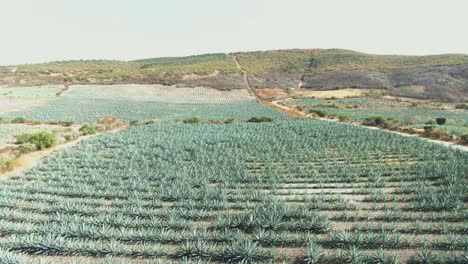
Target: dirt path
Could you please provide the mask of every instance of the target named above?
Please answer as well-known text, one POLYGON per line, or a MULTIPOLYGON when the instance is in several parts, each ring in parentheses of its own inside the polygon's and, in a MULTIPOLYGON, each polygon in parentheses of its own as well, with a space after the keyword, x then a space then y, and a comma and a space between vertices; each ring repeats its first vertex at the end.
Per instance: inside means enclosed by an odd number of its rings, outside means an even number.
POLYGON ((76 145, 82 141, 108 133, 113 133, 117 132, 126 127, 121 127, 116 129, 92 135, 82 136, 76 140, 59 145, 53 147, 45 150, 31 152, 31 153, 24 154, 17 158, 12 161, 12 167, 13 169, 3 173, 0 173, 0 180, 23 172, 39 164, 42 160, 55 152, 63 149, 72 147, 76 145))
POLYGON ((246 70, 244 70, 237 57, 233 54, 231 54, 231 56, 237 67, 242 73, 245 82, 248 89, 249 93, 257 98, 259 98, 256 93, 254 89, 252 87, 248 78, 248 74, 246 70))

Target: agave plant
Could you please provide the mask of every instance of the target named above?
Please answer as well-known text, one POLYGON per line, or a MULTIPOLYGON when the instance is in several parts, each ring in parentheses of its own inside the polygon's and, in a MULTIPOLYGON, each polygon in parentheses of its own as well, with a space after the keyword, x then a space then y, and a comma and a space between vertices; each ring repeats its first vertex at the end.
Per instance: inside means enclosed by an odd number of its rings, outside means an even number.
POLYGON ((322 248, 311 240, 308 240, 306 248, 304 254, 303 262, 307 263, 308 264, 315 264, 323 262, 326 258, 326 255, 322 248))

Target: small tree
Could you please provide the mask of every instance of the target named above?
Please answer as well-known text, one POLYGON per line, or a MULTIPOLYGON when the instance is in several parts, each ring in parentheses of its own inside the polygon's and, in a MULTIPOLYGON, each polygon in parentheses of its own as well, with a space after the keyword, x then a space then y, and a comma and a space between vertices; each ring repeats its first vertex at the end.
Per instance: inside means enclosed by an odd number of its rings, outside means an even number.
POLYGON ((440 125, 444 125, 446 122, 446 118, 442 117, 439 117, 435 119, 437 124, 440 125))
POLYGON ((384 124, 385 122, 385 118, 381 116, 371 116, 364 119, 364 125, 375 126, 379 126, 384 124))
POLYGON ((326 117, 327 115, 327 113, 325 111, 317 109, 310 109, 309 112, 313 114, 315 114, 320 117, 326 117))
POLYGON ((88 124, 86 124, 82 126, 79 130, 82 134, 83 135, 89 135, 94 134, 98 131, 96 131, 96 127, 92 126, 94 125, 88 124))
POLYGON ((346 114, 340 114, 337 116, 340 121, 345 121, 349 120, 349 116, 346 114))
POLYGON ((55 144, 55 137, 52 133, 46 132, 36 132, 38 133, 16 135, 16 139, 19 144, 22 144, 29 143, 33 144, 40 150, 51 147, 55 144))

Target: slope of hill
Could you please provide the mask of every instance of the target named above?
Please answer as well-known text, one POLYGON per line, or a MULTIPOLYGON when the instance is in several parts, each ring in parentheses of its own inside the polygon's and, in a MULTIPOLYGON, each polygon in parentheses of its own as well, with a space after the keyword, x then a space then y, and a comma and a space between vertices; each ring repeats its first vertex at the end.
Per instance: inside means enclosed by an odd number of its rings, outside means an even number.
POLYGON ((468 97, 468 55, 458 54, 423 56, 372 55, 346 50, 333 49, 325 50, 288 50, 247 52, 228 54, 212 54, 175 58, 159 58, 134 61, 73 61, 0 67, 0 85, 16 86, 21 85, 62 84, 104 84, 127 83, 155 84, 195 86, 206 86, 226 90, 245 88, 245 81, 231 56, 235 56, 246 72, 253 88, 276 88, 285 89, 299 87, 309 89, 324 90, 342 88, 386 89, 388 94, 417 98, 434 99, 452 101, 466 101, 468 97))

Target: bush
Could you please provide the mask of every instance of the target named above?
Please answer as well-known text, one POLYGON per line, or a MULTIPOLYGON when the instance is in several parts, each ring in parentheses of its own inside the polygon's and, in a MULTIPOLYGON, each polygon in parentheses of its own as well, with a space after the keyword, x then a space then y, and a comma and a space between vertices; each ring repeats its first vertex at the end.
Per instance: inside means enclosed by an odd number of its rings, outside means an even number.
POLYGON ((310 108, 309 113, 315 114, 320 117, 326 117, 327 115, 327 113, 325 111, 316 109, 311 109, 310 108))
POLYGON ((468 104, 464 103, 465 104, 459 104, 455 105, 455 109, 461 109, 468 110, 468 104))
POLYGON ((79 130, 80 131, 82 135, 89 135, 94 134, 98 131, 96 131, 96 127, 90 124, 86 124, 82 126, 79 130))
POLYGON ((68 127, 72 125, 74 123, 71 121, 63 121, 60 123, 64 126, 68 127))
POLYGON ((198 117, 193 117, 183 120, 183 123, 188 124, 197 124, 202 123, 202 120, 198 117))
POLYGON ((274 118, 266 116, 262 116, 264 117, 254 117, 250 118, 247 122, 261 123, 262 122, 270 122, 274 121, 274 118))
POLYGON ((235 123, 235 119, 234 118, 230 118, 228 119, 223 123, 227 124, 231 124, 235 123))
POLYGON ((431 120, 426 122, 425 123, 425 124, 423 128, 424 128, 425 132, 431 131, 434 130, 434 126, 435 122, 431 120))
POLYGON ((0 171, 3 170, 8 169, 11 165, 11 161, 3 159, 4 158, 0 158, 0 171))
POLYGON ((55 144, 55 137, 52 133, 46 132, 36 132, 38 133, 16 135, 16 141, 20 144, 30 143, 33 144, 40 150, 51 147, 55 144))
POLYGON ((26 121, 26 119, 22 117, 17 117, 15 118, 10 122, 15 123, 25 123, 26 121))
POLYGON ((37 150, 37 146, 34 144, 28 143, 20 146, 15 152, 15 156, 18 157, 23 154, 29 153, 37 150))
POLYGON ((373 126, 379 126, 384 124, 385 122, 385 118, 381 116, 371 116, 366 118, 365 117, 364 125, 373 126))
POLYGON ((345 114, 340 114, 337 116, 340 121, 344 121, 349 120, 349 115, 345 114))
POLYGON ((442 117, 439 117, 435 119, 437 124, 440 125, 444 125, 446 122, 446 118, 442 117))
POLYGON ((460 136, 460 138, 463 144, 468 144, 468 133, 464 133, 464 134, 460 136))

